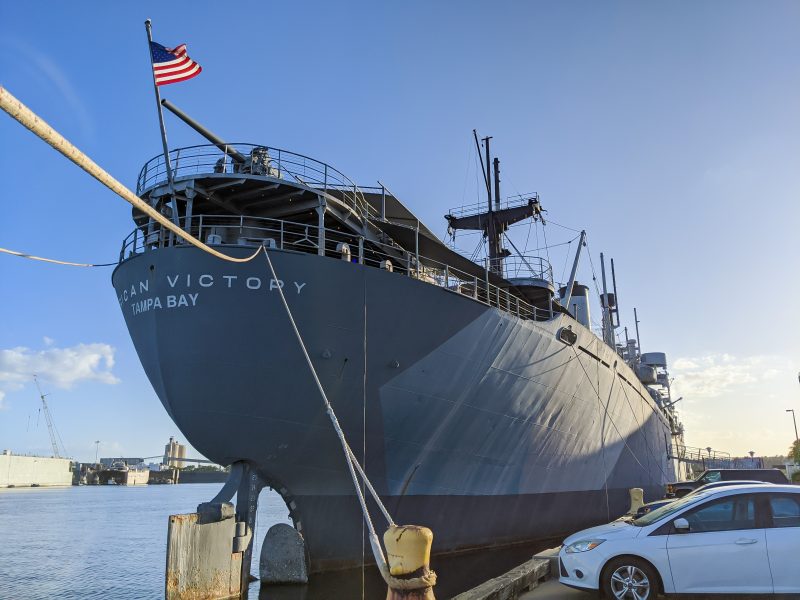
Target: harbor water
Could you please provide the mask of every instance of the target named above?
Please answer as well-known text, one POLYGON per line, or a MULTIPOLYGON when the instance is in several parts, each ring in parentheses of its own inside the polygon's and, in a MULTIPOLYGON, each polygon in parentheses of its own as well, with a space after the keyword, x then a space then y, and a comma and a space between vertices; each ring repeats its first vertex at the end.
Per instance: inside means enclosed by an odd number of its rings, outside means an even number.
MULTIPOLYGON (((163 599, 167 525, 168 515, 192 512, 198 504, 213 498, 221 484, 194 484, 190 485, 98 486, 0 489, 0 597, 4 600, 95 599, 114 600, 163 599)), ((386 587, 374 567, 313 576, 308 586, 274 586, 261 589, 258 580, 251 584, 248 598, 262 600, 385 599, 386 587)), ((439 575, 437 598, 447 598, 500 574, 527 559, 547 544, 539 544, 434 559, 432 565, 439 575)), ((277 494, 264 491, 259 500, 252 570, 257 577, 261 540, 272 523, 289 522, 287 509, 277 494)))
MULTIPOLYGON (((92 486, 49 488, 17 488, 0 490, 0 599, 93 599, 122 600, 163 598, 168 515, 193 512, 198 503, 210 500, 220 488, 220 484, 197 484, 193 485, 110 486, 92 486)), ((277 494, 265 493, 260 498, 257 526, 262 538, 270 524, 289 521, 287 509, 277 494)), ((256 539, 255 556, 260 552, 260 539, 256 539)), ((250 598, 258 598, 258 582, 254 593, 250 598)), ((259 568, 254 559, 254 571, 259 568)))

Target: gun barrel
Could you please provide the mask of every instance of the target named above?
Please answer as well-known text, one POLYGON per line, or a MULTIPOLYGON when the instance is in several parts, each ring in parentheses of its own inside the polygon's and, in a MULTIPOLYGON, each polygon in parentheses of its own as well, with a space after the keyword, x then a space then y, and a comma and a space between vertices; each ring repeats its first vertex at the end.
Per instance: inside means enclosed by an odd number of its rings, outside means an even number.
POLYGON ((246 160, 245 156, 236 150, 230 145, 194 120, 166 99, 162 99, 161 104, 165 107, 217 147, 228 155, 235 162, 239 164, 244 164, 246 160))

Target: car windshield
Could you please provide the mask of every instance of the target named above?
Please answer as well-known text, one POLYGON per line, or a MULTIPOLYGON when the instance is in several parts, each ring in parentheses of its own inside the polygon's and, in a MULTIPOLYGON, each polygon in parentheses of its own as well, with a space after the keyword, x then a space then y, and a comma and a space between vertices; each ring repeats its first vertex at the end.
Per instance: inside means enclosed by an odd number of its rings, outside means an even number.
POLYGON ((632 521, 632 525, 643 527, 651 524, 663 518, 673 514, 681 510, 688 505, 692 504, 709 495, 708 492, 701 492, 676 500, 658 508, 632 521))
POLYGON ((697 481, 705 484, 720 481, 721 479, 721 472, 717 471, 707 471, 704 475, 700 477, 697 481))

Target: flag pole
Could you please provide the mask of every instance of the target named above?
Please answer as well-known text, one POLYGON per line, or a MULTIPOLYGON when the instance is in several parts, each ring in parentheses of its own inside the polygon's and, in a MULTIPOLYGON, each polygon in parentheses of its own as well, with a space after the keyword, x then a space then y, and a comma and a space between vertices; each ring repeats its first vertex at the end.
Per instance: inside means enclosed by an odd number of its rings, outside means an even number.
POLYGON ((145 23, 148 41, 148 50, 150 58, 151 69, 159 119, 161 136, 168 184, 171 197, 172 219, 177 226, 180 226, 177 202, 175 194, 173 174, 169 153, 164 120, 159 89, 157 84, 153 65, 151 20, 147 19, 145 23))

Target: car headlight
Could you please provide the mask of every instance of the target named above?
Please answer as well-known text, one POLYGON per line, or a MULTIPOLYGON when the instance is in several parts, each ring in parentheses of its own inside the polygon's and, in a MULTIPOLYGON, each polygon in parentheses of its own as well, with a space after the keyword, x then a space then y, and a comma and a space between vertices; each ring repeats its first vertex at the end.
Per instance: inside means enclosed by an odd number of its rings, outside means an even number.
POLYGON ((589 540, 582 540, 569 545, 565 549, 565 553, 579 553, 589 551, 595 548, 605 541, 604 539, 593 539, 589 540))

